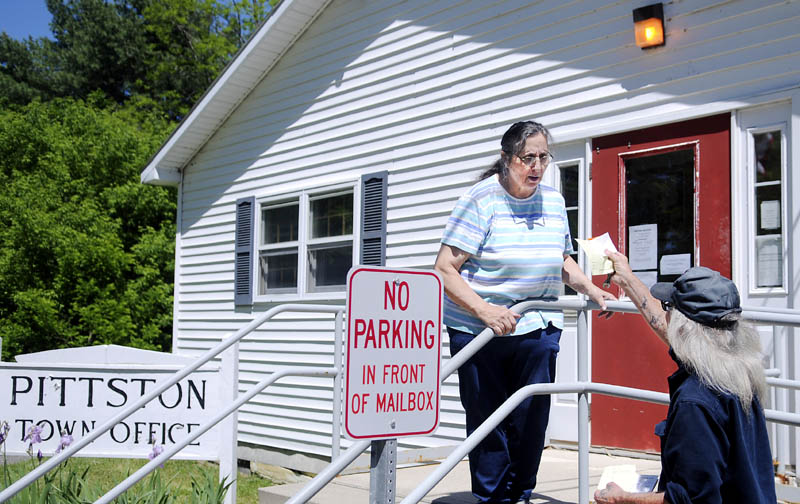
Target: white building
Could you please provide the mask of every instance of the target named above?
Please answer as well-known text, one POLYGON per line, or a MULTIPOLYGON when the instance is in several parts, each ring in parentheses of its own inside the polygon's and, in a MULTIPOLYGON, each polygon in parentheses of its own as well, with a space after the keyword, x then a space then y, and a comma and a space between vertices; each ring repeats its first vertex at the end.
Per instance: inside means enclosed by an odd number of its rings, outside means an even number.
MULTIPOLYGON (((797 307, 800 267, 791 251, 800 243, 800 178, 800 83, 800 1, 689 0, 664 2, 665 45, 644 50, 635 45, 632 11, 647 1, 561 1, 286 0, 246 45, 142 172, 142 182, 179 187, 173 349, 181 355, 197 355, 279 302, 344 301, 344 275, 353 263, 431 269, 445 222, 456 199, 498 155, 500 135, 516 120, 534 119, 551 128, 555 161, 548 171, 549 183, 562 189, 570 206, 575 236, 586 237, 609 232, 621 251, 634 255, 643 278, 664 279, 688 265, 707 265, 733 277, 747 306, 797 307)), ((331 455, 331 380, 294 378, 278 382, 239 412, 240 456, 316 472, 331 455)), ((665 391, 670 360, 636 315, 619 315, 607 322, 592 321, 592 379, 665 391)), ((282 316, 244 340, 241 346, 241 389, 246 390, 265 373, 286 365, 332 365, 332 318, 301 314, 282 316)), ((593 444, 650 450, 658 448, 651 424, 664 417, 664 408, 597 397, 592 402, 593 444)), ((434 436, 401 440, 399 461, 442 456, 465 435, 457 387, 452 379, 443 387, 441 425, 434 436)), ((551 420, 550 439, 575 442, 575 398, 556 397, 551 420)), ((799 378, 800 345, 774 346, 770 329, 765 329, 765 347, 786 378, 799 378)), ((558 380, 575 381, 575 318, 563 336, 558 380)), ((793 458, 800 438, 791 438, 793 458)))

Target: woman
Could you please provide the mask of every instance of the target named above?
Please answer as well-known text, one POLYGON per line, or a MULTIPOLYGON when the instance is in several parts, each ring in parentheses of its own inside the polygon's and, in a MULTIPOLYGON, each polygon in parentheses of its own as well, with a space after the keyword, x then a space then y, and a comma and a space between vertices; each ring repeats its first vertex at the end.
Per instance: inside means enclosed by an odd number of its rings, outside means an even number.
MULTIPOLYGON (((561 290, 562 280, 578 292, 586 294, 605 310, 605 300, 617 299, 593 284, 569 255, 573 251, 563 197, 553 189, 540 184, 551 157, 548 149, 549 131, 539 123, 527 121, 513 124, 502 137, 500 157, 458 201, 447 224, 435 267, 444 279, 446 297, 444 319, 450 338, 451 353, 455 355, 488 325, 499 338, 492 339, 459 369, 460 397, 466 412, 468 436, 518 388, 533 383, 552 383, 555 377, 555 364, 564 315, 558 310, 535 310, 519 315, 509 310, 511 306, 524 299, 556 299, 561 290)), ((469 454, 473 494, 482 502, 527 502, 535 485, 549 414, 550 396, 529 397, 499 426, 469 454)))

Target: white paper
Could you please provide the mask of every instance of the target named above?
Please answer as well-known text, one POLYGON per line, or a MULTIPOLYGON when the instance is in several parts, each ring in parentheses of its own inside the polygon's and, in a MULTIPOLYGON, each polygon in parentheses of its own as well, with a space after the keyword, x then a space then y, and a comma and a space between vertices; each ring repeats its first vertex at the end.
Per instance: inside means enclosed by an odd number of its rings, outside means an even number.
POLYGON ((616 252, 616 248, 607 232, 602 235, 587 240, 575 239, 586 255, 591 267, 592 275, 608 274, 614 272, 612 261, 605 255, 605 250, 616 252))
POLYGON ((687 253, 688 254, 684 254, 662 255, 660 262, 660 275, 666 275, 682 274, 690 268, 691 260, 691 255, 687 253))
POLYGON ((759 238, 757 242, 757 287, 772 287, 782 285, 781 241, 780 237, 769 237, 765 238, 759 238))
POLYGON ((634 274, 649 288, 653 286, 657 281, 657 271, 633 271, 634 274))
POLYGON ((605 489, 609 482, 614 482, 627 492, 651 492, 655 489, 658 479, 658 475, 641 475, 637 473, 635 465, 631 464, 608 466, 602 472, 597 488, 599 490, 605 489))
POLYGON ((762 201, 760 207, 761 218, 760 227, 763 229, 778 229, 780 225, 779 213, 780 209, 780 202, 777 200, 772 200, 768 201, 762 201))
POLYGON ((629 264, 633 270, 648 270, 657 268, 657 224, 644 224, 646 225, 629 226, 629 264))

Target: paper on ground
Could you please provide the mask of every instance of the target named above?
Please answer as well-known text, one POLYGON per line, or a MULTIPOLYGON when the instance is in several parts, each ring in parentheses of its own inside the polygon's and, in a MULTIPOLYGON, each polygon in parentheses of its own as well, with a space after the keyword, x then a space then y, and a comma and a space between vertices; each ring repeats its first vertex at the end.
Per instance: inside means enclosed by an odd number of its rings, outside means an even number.
POLYGON ((605 250, 617 251, 607 232, 602 235, 586 240, 576 239, 579 245, 586 255, 590 263, 592 275, 598 275, 614 273, 613 263, 605 254, 605 250))
POLYGON ((614 482, 627 492, 650 492, 654 491, 657 483, 658 475, 641 475, 637 473, 635 465, 630 464, 609 466, 604 469, 597 486, 598 490, 604 489, 609 482, 614 482))

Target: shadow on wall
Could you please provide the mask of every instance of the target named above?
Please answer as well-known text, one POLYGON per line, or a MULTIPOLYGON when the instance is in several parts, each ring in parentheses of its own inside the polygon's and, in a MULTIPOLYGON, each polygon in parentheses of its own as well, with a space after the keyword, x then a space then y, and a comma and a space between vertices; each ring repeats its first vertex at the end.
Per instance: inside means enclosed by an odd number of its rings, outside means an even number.
POLYGON ((487 154, 486 140, 496 141, 510 122, 533 116, 548 126, 558 139, 559 128, 592 132, 593 125, 621 122, 676 107, 693 107, 714 99, 730 98, 796 83, 797 72, 766 72, 742 63, 748 60, 787 65, 799 59, 795 43, 763 43, 779 39, 784 31, 800 37, 786 20, 800 14, 798 5, 779 6, 758 13, 764 27, 743 26, 746 6, 737 3, 677 13, 678 5, 666 5, 667 45, 644 52, 634 45, 630 3, 505 0, 491 5, 478 1, 444 2, 377 0, 333 0, 194 159, 184 178, 184 229, 190 229, 204 216, 228 213, 235 197, 272 187, 344 173, 434 167, 442 158, 430 155, 448 149, 472 163, 479 161, 469 148, 473 144, 487 154))

